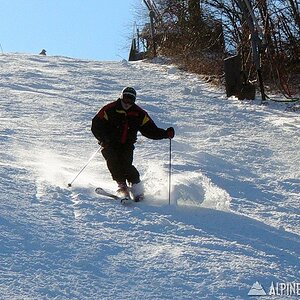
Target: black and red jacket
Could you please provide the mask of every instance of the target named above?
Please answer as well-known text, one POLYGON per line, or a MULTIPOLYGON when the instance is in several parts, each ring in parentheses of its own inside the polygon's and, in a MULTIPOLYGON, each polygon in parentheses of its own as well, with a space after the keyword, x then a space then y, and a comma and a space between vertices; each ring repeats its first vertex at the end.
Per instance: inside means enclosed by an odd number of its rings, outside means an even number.
POLYGON ((91 130, 95 137, 103 144, 117 147, 121 145, 132 145, 136 142, 138 130, 144 136, 151 139, 161 139, 168 138, 166 130, 157 127, 156 125, 146 112, 141 108, 135 104, 127 110, 124 110, 121 104, 121 100, 119 99, 116 101, 108 104, 101 109, 92 120, 92 125, 91 130))

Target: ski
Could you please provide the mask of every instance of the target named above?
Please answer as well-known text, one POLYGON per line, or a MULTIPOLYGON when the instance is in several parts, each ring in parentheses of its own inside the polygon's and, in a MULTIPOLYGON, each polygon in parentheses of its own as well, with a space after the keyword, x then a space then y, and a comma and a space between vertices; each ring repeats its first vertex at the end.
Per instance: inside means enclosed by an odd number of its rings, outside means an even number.
POLYGON ((122 198, 108 191, 107 191, 100 187, 98 187, 95 189, 95 193, 99 195, 105 196, 113 199, 118 200, 121 202, 119 203, 126 204, 131 202, 131 199, 126 197, 127 198, 122 198))

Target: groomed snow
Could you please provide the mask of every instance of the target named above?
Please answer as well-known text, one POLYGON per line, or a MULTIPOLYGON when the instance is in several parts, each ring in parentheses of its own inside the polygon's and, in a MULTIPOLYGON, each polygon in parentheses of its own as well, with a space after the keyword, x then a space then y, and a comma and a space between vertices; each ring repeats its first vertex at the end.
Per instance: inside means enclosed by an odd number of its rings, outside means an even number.
POLYGON ((257 101, 252 102, 226 98, 224 91, 213 88, 194 75, 181 72, 174 66, 157 62, 102 62, 81 60, 64 57, 46 57, 18 54, 1 54, 0 59, 0 154, 0 298, 5 300, 90 299, 248 299, 248 292, 256 281, 263 285, 267 293, 271 282, 299 282, 300 222, 300 156, 299 113, 285 110, 284 104, 259 105, 257 101), (172 142, 172 189, 171 206, 168 202, 169 140, 153 141, 140 136, 135 150, 135 164, 142 175, 147 194, 145 202, 125 206, 94 194, 93 187, 99 186, 112 190, 116 189, 100 153, 68 189, 68 184, 99 146, 90 131, 91 119, 103 105, 116 99, 124 86, 136 87, 138 95, 138 104, 145 109, 160 127, 174 126, 177 134, 172 142))

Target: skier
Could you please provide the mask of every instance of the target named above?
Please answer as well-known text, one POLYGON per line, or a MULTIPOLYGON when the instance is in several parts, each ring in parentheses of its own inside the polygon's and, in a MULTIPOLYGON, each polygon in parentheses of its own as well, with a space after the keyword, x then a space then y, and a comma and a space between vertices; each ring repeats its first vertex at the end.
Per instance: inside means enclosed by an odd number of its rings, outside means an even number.
POLYGON ((140 131, 142 135, 150 139, 158 140, 167 138, 172 139, 175 134, 174 128, 170 127, 165 130, 158 127, 144 110, 135 104, 136 98, 136 92, 134 88, 126 86, 123 90, 119 98, 115 101, 104 106, 95 116, 92 121, 91 131, 102 147, 102 154, 106 161, 109 170, 112 176, 113 180, 117 182, 118 188, 117 193, 119 197, 129 199, 131 191, 131 198, 137 202, 144 198, 143 184, 140 180, 140 174, 133 164, 133 157, 134 145, 137 139, 137 132, 140 131))

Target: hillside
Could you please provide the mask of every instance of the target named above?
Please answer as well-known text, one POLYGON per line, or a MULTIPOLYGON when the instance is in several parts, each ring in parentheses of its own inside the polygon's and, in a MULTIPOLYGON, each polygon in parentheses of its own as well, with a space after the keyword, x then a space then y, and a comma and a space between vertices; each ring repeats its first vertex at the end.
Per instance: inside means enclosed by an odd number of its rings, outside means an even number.
POLYGON ((210 87, 194 75, 181 72, 171 65, 145 62, 102 62, 81 60, 64 57, 41 57, 36 55, 4 54, 0 56, 0 145, 1 158, 0 179, 0 295, 3 300, 81 299, 248 299, 248 291, 257 280, 269 294, 270 283, 299 282, 300 222, 300 158, 299 113, 285 111, 282 105, 261 106, 256 103, 224 98, 224 92, 210 87), (177 134, 172 142, 172 202, 168 205, 168 170, 169 140, 153 141, 140 136, 135 150, 135 164, 141 172, 147 193, 145 202, 124 206, 114 201, 95 195, 93 186, 101 186, 111 190, 116 188, 109 175, 102 157, 98 155, 74 183, 71 189, 66 186, 99 146, 90 131, 91 119, 103 105, 116 99, 126 85, 135 87, 138 94, 138 104, 145 109, 160 127, 174 126, 177 134))

